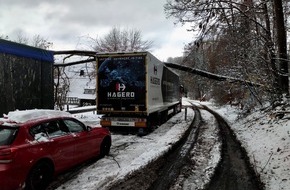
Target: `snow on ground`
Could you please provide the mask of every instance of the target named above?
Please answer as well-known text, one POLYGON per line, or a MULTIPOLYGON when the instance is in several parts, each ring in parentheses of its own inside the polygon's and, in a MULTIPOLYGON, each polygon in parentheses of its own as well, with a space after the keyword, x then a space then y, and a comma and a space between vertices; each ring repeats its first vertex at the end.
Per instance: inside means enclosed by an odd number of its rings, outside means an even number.
POLYGON ((217 137, 219 132, 218 127, 213 115, 209 114, 206 110, 201 110, 202 120, 203 118, 203 123, 199 131, 199 137, 197 140, 196 144, 193 148, 190 153, 190 159, 192 164, 187 165, 182 169, 181 174, 170 189, 170 190, 185 189, 204 189, 206 184, 208 184, 210 180, 214 173, 215 169, 221 158, 221 153, 222 143, 220 138, 217 137))
MULTIPOLYGON (((267 113, 261 111, 257 111, 245 118, 239 118, 239 111, 232 107, 228 106, 218 107, 209 102, 193 102, 196 104, 203 104, 208 106, 217 112, 226 119, 247 151, 251 161, 265 186, 265 190, 280 190, 289 189, 290 185, 290 118, 278 119, 267 113)), ((144 137, 139 137, 135 135, 121 135, 113 134, 112 139, 113 143, 110 155, 100 160, 89 166, 85 167, 72 179, 60 186, 58 189, 104 189, 110 184, 119 179, 123 179, 128 174, 143 167, 171 148, 173 143, 177 141, 187 128, 194 115, 192 110, 188 108, 188 118, 185 122, 184 115, 185 112, 183 108, 182 112, 172 118, 165 124, 161 126, 152 133, 144 137)), ((207 162, 207 166, 199 166, 200 174, 214 168, 219 159, 219 145, 215 145, 213 149, 211 160, 207 162)), ((90 124, 98 123, 100 116, 92 113, 88 114, 76 114, 75 116, 81 120, 90 124)), ((205 173, 202 179, 195 179, 197 183, 194 186, 202 187, 208 180, 210 174, 205 173)), ((202 115, 209 124, 214 124, 209 120, 214 118, 202 110, 202 115)), ((204 159, 204 155, 198 155, 200 159, 204 159)), ((213 134, 208 137, 214 139, 213 134)), ((186 183, 189 184, 192 182, 187 180, 186 183)))
MULTIPOLYGON (((60 189, 104 189, 117 180, 124 179, 127 175, 136 170, 145 167, 145 165, 153 161, 166 152, 169 151, 173 144, 179 140, 190 124, 194 116, 193 110, 189 109, 187 111, 187 120, 185 120, 185 112, 183 108, 182 112, 170 119, 166 124, 162 125, 150 134, 143 137, 139 137, 135 135, 126 135, 112 134, 112 145, 110 155, 104 158, 99 160, 93 164, 84 168, 72 179, 57 188, 60 189)), ((81 114, 83 116, 77 116, 80 114, 75 114, 80 120, 84 121, 88 119, 92 122, 93 118, 93 114, 89 115, 81 114)), ((100 117, 96 114, 95 117, 100 117)), ((95 119, 97 122, 98 118, 95 119)))
POLYGON ((270 112, 256 111, 247 117, 236 120, 238 117, 238 111, 229 106, 225 106, 221 108, 211 107, 216 111, 226 119, 227 119, 231 127, 247 151, 251 162, 254 166, 257 173, 260 174, 261 180, 265 185, 265 190, 284 190, 289 189, 290 185, 290 118, 284 117, 284 119, 279 119, 273 116, 270 112))

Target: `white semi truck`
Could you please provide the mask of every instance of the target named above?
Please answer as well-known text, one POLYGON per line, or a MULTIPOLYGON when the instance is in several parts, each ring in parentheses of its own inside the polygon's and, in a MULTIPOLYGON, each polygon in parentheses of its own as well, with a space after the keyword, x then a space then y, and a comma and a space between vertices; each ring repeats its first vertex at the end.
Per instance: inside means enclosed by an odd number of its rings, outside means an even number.
POLYGON ((131 127, 138 128, 140 132, 150 130, 154 127, 166 122, 169 117, 181 111, 181 91, 179 77, 175 72, 168 68, 160 61, 149 52, 127 52, 125 53, 100 53, 96 55, 97 63, 97 110, 98 114, 103 114, 100 124, 104 127, 116 128, 121 127, 131 127))

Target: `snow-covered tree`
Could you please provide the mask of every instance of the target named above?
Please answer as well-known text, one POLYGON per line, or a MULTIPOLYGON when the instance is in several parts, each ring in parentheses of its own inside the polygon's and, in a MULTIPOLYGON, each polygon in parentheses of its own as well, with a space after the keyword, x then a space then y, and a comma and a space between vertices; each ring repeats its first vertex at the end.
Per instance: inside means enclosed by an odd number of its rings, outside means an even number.
MULTIPOLYGON (((286 39, 282 37, 278 38, 279 34, 286 34, 286 30, 282 27, 284 22, 282 4, 281 0, 271 1, 263 0, 256 1, 250 0, 178 0, 178 1, 168 0, 165 6, 165 10, 168 16, 177 18, 178 22, 185 23, 189 23, 193 27, 189 29, 197 34, 197 40, 189 44, 186 48, 187 52, 187 56, 184 60, 184 64, 193 65, 198 68, 215 73, 238 78, 243 80, 261 84, 262 88, 249 88, 249 93, 253 96, 257 98, 266 92, 273 98, 272 94, 275 94, 274 98, 281 97, 282 93, 288 93, 288 81, 287 54, 285 54, 285 50, 286 39), (202 64, 194 64, 191 62, 196 61, 197 55, 202 64)), ((233 90, 233 84, 228 83, 222 87, 233 90)), ((214 89, 209 86, 208 91, 214 89)), ((236 90, 241 86, 235 86, 236 90)))

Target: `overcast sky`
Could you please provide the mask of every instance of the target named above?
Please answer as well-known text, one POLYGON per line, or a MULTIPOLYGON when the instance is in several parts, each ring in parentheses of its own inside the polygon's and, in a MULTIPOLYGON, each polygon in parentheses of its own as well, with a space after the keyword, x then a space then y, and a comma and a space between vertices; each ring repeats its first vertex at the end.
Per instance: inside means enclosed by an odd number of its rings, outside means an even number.
POLYGON ((52 50, 65 50, 80 49, 91 50, 87 41, 88 37, 96 38, 101 37, 109 32, 114 27, 133 29, 140 30, 143 36, 143 40, 149 40, 154 42, 154 47, 150 51, 162 61, 166 61, 167 57, 174 57, 182 55, 184 45, 188 43, 194 39, 192 33, 186 31, 189 27, 179 25, 174 25, 175 18, 167 19, 163 7, 167 0, 0 0, 1 9, 0 14, 0 35, 7 36, 11 39, 16 39, 17 35, 22 34, 31 38, 35 35, 39 35, 53 43, 52 50))

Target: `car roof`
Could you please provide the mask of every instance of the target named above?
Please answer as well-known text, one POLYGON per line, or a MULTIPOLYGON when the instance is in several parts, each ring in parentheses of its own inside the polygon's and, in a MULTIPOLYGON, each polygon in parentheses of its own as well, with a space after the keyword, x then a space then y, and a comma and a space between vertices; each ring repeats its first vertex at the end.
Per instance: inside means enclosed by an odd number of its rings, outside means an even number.
POLYGON ((20 110, 10 112, 2 118, 0 118, 0 124, 3 124, 4 126, 4 123, 10 125, 13 123, 13 125, 17 124, 21 124, 26 123, 32 121, 42 120, 47 119, 60 118, 67 117, 71 117, 73 116, 69 113, 64 111, 55 110, 43 109, 35 109, 31 110, 24 110, 18 111, 20 110))

